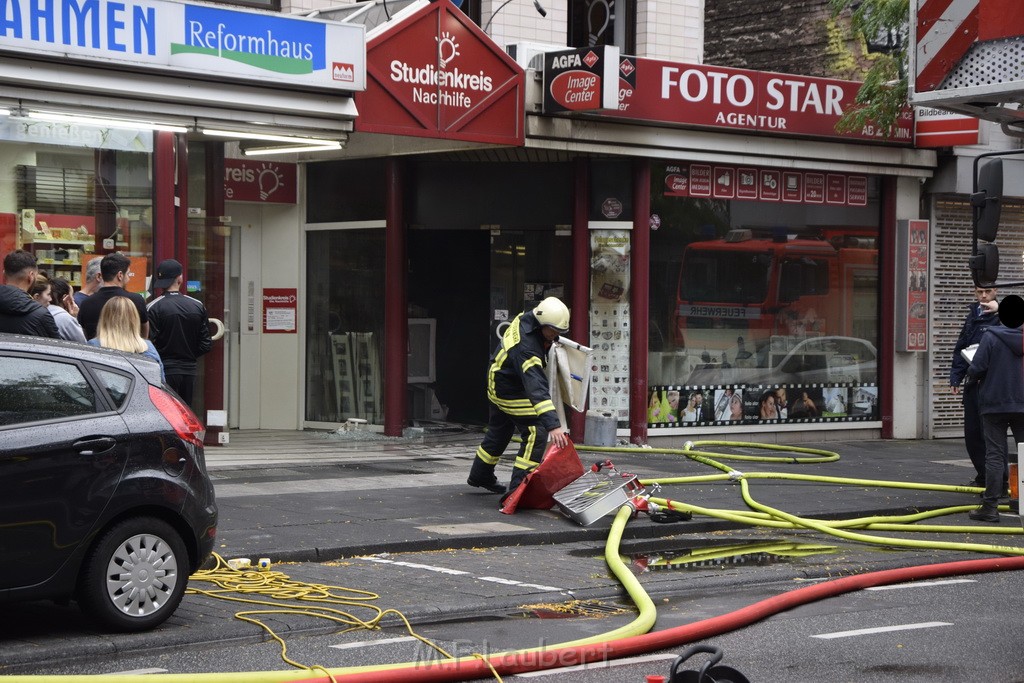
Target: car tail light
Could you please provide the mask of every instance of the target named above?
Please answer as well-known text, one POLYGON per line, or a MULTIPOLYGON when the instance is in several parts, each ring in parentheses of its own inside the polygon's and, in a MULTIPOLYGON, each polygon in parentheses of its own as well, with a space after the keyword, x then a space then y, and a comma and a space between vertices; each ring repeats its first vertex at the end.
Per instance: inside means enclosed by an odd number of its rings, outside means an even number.
POLYGON ((154 405, 182 439, 202 448, 205 434, 205 428, 190 408, 169 393, 159 388, 149 385, 149 391, 150 399, 154 405))

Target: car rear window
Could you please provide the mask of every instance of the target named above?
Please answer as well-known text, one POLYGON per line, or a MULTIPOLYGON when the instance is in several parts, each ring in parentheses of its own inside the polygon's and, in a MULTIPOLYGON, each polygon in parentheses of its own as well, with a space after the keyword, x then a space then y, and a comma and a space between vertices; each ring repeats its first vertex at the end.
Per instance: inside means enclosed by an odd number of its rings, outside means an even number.
POLYGON ((132 383, 132 377, 107 370, 93 367, 96 376, 118 409, 122 408, 127 400, 132 383))
POLYGON ((0 426, 57 419, 92 413, 96 411, 96 393, 78 366, 73 364, 26 357, 5 357, 0 364, 0 426))

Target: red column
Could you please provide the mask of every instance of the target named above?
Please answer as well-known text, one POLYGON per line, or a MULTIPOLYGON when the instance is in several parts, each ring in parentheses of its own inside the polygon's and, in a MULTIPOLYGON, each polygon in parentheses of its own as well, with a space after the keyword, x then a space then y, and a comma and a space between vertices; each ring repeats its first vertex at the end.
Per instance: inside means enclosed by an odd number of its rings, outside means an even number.
MULTIPOLYGON (((219 142, 208 142, 205 146, 206 167, 205 171, 206 213, 205 230, 206 247, 203 257, 205 261, 205 282, 206 292, 205 303, 209 317, 225 321, 226 295, 226 241, 220 226, 220 217, 225 214, 224 177, 224 144, 219 142)), ((223 410, 225 406, 225 382, 224 377, 226 340, 222 340, 214 343, 212 350, 203 357, 205 378, 204 389, 204 403, 206 410, 223 410)), ((206 441, 207 445, 220 445, 218 434, 227 427, 207 427, 206 441)), ((181 213, 186 214, 188 209, 183 197, 181 213)), ((187 227, 187 214, 181 220, 187 227)), ((205 424, 207 416, 200 416, 205 424)))
POLYGON ((177 224, 174 200, 177 180, 176 169, 176 156, 177 152, 175 134, 167 131, 154 131, 153 180, 153 252, 148 274, 154 274, 157 263, 168 258, 180 258, 177 246, 179 229, 177 224))
MULTIPOLYGON (((590 275, 589 202, 589 165, 586 158, 581 157, 574 160, 574 188, 572 226, 572 298, 569 304, 571 311, 571 325, 570 338, 586 346, 590 345, 589 329, 590 275)), ((575 443, 583 443, 585 438, 585 413, 569 412, 569 429, 575 443)))
POLYGON ((633 166, 633 224, 631 244, 630 275, 630 399, 629 403, 630 443, 641 445, 647 442, 648 337, 649 315, 650 215, 650 165, 646 159, 635 159, 633 166))
POLYGON ((893 364, 895 349, 895 301, 892 293, 896 291, 896 233, 898 228, 896 210, 897 179, 893 177, 884 177, 881 181, 882 203, 881 209, 880 272, 879 276, 880 296, 878 374, 882 424, 881 437, 885 439, 893 439, 893 408, 895 397, 893 375, 893 364))
POLYGON ((384 335, 384 433, 388 436, 401 436, 407 421, 408 318, 407 313, 407 244, 405 230, 403 204, 404 188, 403 184, 405 165, 400 159, 388 159, 386 167, 387 198, 386 202, 385 281, 384 304, 385 308, 384 335))

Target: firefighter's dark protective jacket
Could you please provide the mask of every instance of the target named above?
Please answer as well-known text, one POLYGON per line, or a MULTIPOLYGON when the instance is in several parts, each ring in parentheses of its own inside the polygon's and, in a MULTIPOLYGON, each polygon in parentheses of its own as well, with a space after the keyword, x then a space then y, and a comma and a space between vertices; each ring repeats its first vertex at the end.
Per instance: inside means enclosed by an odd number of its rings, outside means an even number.
POLYGON ((547 356, 542 328, 533 313, 528 311, 517 316, 505 331, 501 341, 492 355, 488 373, 488 399, 505 413, 524 417, 536 415, 546 430, 550 431, 561 426, 550 395, 550 389, 545 369, 547 356))

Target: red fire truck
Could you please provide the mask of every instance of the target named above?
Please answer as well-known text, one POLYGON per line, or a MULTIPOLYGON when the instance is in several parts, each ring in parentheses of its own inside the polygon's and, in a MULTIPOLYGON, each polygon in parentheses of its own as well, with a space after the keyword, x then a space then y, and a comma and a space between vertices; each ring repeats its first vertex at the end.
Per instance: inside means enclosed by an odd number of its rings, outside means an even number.
POLYGON ((675 306, 674 342, 677 348, 685 348, 690 354, 734 348, 736 354, 757 354, 771 337, 844 336, 875 339, 878 257, 876 232, 864 229, 828 228, 794 235, 776 229, 771 235, 761 235, 749 229, 733 229, 722 239, 693 242, 686 247, 680 266, 675 306))

